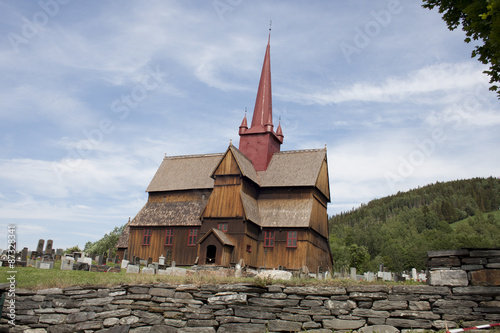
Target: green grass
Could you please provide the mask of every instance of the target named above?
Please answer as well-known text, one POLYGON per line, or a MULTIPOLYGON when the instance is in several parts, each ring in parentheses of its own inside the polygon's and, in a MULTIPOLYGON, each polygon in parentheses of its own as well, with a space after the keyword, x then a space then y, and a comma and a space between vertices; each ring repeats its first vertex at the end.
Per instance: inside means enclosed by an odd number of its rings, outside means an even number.
MULTIPOLYGON (((489 214, 492 214, 494 217, 496 222, 500 227, 500 210, 499 210, 491 212, 483 213, 483 217, 486 219, 487 219, 489 214)), ((456 229, 457 226, 467 223, 468 221, 473 219, 475 217, 467 217, 467 218, 453 223, 449 225, 454 229, 456 229)))
MULTIPOLYGON (((325 280, 292 278, 290 281, 249 278, 221 277, 222 276, 209 275, 203 272, 188 276, 155 275, 126 273, 126 270, 122 269, 120 273, 111 273, 80 271, 74 271, 60 270, 60 262, 56 262, 53 269, 39 269, 32 267, 16 267, 13 269, 6 267, 0 267, 0 284, 9 282, 5 279, 11 275, 10 271, 16 271, 15 275, 16 289, 26 289, 35 290, 51 288, 64 288, 74 286, 101 286, 106 287, 127 284, 145 284, 164 283, 177 285, 180 284, 193 284, 197 285, 210 284, 251 283, 257 286, 265 286, 270 284, 277 283, 287 286, 308 286, 323 285, 344 287, 352 285, 359 285, 378 284, 393 285, 397 283, 379 281, 371 282, 355 281, 344 279, 333 279, 325 280)), ((423 284, 416 282, 407 282, 403 284, 423 284)))

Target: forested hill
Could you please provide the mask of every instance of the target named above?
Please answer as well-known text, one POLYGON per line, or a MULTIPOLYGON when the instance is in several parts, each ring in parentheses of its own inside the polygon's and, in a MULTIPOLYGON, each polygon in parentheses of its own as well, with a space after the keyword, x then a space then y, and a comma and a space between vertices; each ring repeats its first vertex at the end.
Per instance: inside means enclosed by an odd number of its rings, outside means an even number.
POLYGON ((437 183, 371 201, 356 209, 332 217, 329 221, 331 247, 336 269, 354 267, 362 271, 376 271, 381 263, 393 271, 409 270, 413 267, 424 270, 427 250, 456 249, 467 247, 500 247, 500 179, 491 177, 437 183))

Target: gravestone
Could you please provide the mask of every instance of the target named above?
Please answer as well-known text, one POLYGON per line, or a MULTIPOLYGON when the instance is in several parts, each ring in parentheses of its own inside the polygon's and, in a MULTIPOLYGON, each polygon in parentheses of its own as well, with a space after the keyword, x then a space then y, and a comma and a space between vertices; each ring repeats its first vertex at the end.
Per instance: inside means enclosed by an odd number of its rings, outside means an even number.
POLYGON ((350 270, 350 279, 352 280, 356 280, 356 269, 355 267, 351 267, 350 270))
POLYGON ((155 274, 155 270, 154 268, 144 267, 141 272, 143 274, 155 274))
POLYGON ((73 252, 73 257, 75 260, 79 260, 77 259, 82 257, 82 253, 80 252, 73 252))
POLYGON ((242 275, 242 268, 240 264, 236 264, 235 269, 235 276, 236 278, 240 278, 242 275))
POLYGON ((123 269, 127 268, 129 261, 124 259, 125 260, 122 260, 121 264, 121 268, 125 268, 123 269))
POLYGON ((57 249, 56 251, 56 255, 62 256, 63 254, 63 249, 57 249))
POLYGON ((27 261, 28 253, 28 248, 26 247, 25 246, 21 252, 21 261, 25 262, 27 261))
POLYGON ((165 257, 163 257, 163 253, 159 258, 159 265, 165 265, 165 257))
POLYGON ((174 261, 171 262, 171 267, 174 267, 172 268, 176 267, 176 262, 174 261))
POLYGON ((141 259, 139 257, 135 257, 134 264, 138 266, 140 265, 141 259))
POLYGON ((47 255, 52 256, 53 251, 52 246, 53 248, 53 240, 49 239, 50 240, 47 240, 45 251, 45 255, 47 255))
POLYGON ((127 273, 139 273, 139 266, 135 265, 130 265, 130 263, 127 267, 127 273))
POLYGON ((126 248, 124 251, 124 255, 123 259, 126 260, 128 260, 128 251, 126 248))
POLYGON ((147 260, 142 260, 142 258, 139 262, 140 265, 143 266, 147 266, 148 264, 147 260))
POLYGON ((75 262, 73 268, 73 270, 89 271, 90 270, 90 266, 86 263, 84 262, 75 262))
POLYGON ((39 255, 43 253, 43 249, 45 241, 46 240, 40 239, 39 239, 36 251, 39 255))
POLYGON ((97 265, 102 265, 103 263, 103 257, 99 255, 100 256, 96 256, 96 259, 97 265))
POLYGON ((40 269, 51 269, 53 265, 53 262, 51 266, 51 264, 50 262, 41 262, 39 266, 40 269))
POLYGON ((412 268, 411 275, 411 279, 415 281, 418 279, 417 270, 414 268, 412 268))
POLYGON ((34 267, 36 265, 36 261, 33 259, 27 259, 27 266, 32 267, 34 267))
POLYGON ((151 257, 148 257, 147 262, 148 265, 152 264, 153 261, 151 257))
POLYGON ((112 250, 111 247, 108 251, 107 256, 107 261, 111 261, 112 259, 112 250))
POLYGON ((80 258, 79 257, 78 262, 82 262, 87 263, 90 267, 92 264, 92 258, 88 257, 82 257, 84 258, 80 258))
POLYGON ((110 267, 107 265, 92 265, 91 267, 91 271, 94 272, 107 272, 110 267))
POLYGON ((74 258, 70 257, 63 257, 61 262, 61 266, 60 269, 63 270, 73 270, 74 262, 74 258))

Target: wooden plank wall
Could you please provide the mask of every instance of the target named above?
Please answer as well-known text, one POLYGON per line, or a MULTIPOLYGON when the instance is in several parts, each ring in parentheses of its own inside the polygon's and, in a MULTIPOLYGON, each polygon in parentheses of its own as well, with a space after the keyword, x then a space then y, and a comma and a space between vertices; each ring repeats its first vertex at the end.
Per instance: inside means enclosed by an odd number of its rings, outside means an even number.
MULTIPOLYGON (((151 227, 152 231, 150 246, 142 245, 144 228, 139 228, 131 227, 129 241, 128 255, 129 260, 134 256, 144 259, 152 258, 154 262, 159 260, 160 255, 165 256, 167 248, 172 252, 172 258, 176 263, 178 265, 193 265, 196 259, 198 250, 197 246, 188 246, 189 231, 190 227, 174 227, 173 246, 164 246, 166 227, 151 227)), ((201 236, 198 226, 198 240, 201 236)))

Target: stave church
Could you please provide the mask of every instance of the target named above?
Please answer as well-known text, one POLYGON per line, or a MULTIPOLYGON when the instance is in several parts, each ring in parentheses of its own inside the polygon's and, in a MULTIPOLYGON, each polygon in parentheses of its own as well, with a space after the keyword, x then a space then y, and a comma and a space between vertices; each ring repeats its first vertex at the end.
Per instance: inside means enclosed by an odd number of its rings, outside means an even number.
POLYGON ((257 268, 285 268, 291 270, 307 269, 311 271, 329 270, 333 264, 329 244, 327 205, 330 200, 329 180, 326 148, 318 149, 282 151, 281 146, 285 140, 280 123, 275 131, 273 123, 270 54, 270 37, 266 49, 252 120, 249 127, 246 114, 238 130, 240 139, 238 148, 230 144, 224 153, 165 157, 147 188, 148 198, 147 203, 127 225, 117 244, 119 260, 133 257, 158 261, 160 257, 165 256, 178 265, 208 265, 230 267, 238 263, 257 268))

